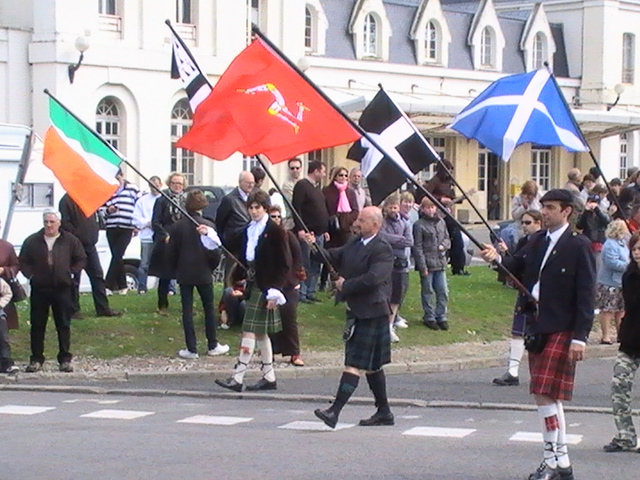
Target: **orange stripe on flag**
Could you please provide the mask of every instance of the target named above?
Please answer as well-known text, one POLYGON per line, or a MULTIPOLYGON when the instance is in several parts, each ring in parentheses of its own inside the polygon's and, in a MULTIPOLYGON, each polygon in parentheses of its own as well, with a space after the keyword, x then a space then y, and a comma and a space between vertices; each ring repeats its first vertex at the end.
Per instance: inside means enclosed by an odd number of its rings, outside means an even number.
POLYGON ((46 133, 44 145, 43 163, 51 170, 72 199, 76 202, 87 217, 91 215, 113 195, 119 186, 110 184, 92 170, 84 158, 67 145, 54 128, 50 127, 46 133))

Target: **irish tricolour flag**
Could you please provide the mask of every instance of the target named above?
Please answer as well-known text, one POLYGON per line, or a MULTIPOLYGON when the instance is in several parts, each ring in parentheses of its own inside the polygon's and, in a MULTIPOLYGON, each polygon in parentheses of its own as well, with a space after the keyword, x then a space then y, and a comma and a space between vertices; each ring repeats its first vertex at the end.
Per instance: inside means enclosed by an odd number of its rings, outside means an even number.
POLYGON ((43 163, 50 168, 65 190, 87 216, 91 215, 115 193, 119 185, 115 177, 119 169, 122 158, 106 144, 99 136, 84 125, 56 100, 50 97, 49 102, 51 126, 46 133, 44 145, 43 163))

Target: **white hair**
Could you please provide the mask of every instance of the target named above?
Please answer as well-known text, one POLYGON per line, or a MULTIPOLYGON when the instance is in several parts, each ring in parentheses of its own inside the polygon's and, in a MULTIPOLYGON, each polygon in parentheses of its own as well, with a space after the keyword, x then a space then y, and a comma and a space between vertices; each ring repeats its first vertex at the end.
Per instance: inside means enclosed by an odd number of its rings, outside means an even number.
POLYGON ((61 214, 59 211, 52 209, 47 209, 43 212, 42 219, 45 220, 47 216, 53 215, 54 216, 59 220, 61 220, 61 214))

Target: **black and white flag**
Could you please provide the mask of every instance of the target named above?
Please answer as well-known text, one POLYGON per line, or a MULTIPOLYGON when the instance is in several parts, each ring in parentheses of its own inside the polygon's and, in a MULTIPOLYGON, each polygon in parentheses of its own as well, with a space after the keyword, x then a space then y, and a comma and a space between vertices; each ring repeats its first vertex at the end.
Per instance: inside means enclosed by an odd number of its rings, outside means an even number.
POLYGON ((208 81, 196 63, 187 47, 172 29, 172 49, 171 72, 171 78, 175 79, 180 78, 188 97, 192 112, 195 113, 197 106, 211 93, 212 88, 208 81))
POLYGON ((359 124, 386 153, 386 156, 374 146, 364 137, 352 145, 346 157, 360 162, 362 173, 367 180, 373 204, 378 205, 390 194, 407 182, 407 175, 411 177, 440 159, 438 154, 408 118, 385 92, 382 88, 365 109, 360 117, 359 124))

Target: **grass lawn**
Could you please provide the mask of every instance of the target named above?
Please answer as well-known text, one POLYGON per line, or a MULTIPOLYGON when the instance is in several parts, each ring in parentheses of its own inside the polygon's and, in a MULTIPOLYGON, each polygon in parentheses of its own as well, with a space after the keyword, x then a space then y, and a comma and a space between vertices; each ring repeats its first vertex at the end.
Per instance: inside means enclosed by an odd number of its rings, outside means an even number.
MULTIPOLYGON (((398 331, 402 340, 399 346, 404 347, 445 344, 470 341, 490 341, 503 338, 510 334, 511 314, 516 293, 496 281, 496 274, 485 266, 470 267, 470 277, 448 276, 450 292, 449 309, 450 330, 446 332, 429 330, 421 324, 420 287, 416 271, 411 273, 410 286, 401 314, 410 322, 410 328, 398 331)), ((72 352, 78 356, 89 356, 107 359, 130 355, 174 356, 179 349, 184 348, 184 340, 180 320, 179 297, 170 297, 171 317, 162 317, 156 314, 156 299, 155 290, 144 296, 134 295, 109 297, 112 307, 127 312, 121 318, 97 318, 88 315, 94 313, 91 295, 82 295, 81 304, 87 319, 72 321, 72 352)), ((319 295, 325 302, 309 306, 301 304, 299 310, 299 324, 302 350, 325 351, 343 348, 341 337, 344 319, 344 305, 334 305, 327 292, 319 295)), ((28 300, 18 305, 21 329, 10 332, 14 360, 27 362, 30 352, 29 345, 28 300)), ((226 331, 219 330, 219 341, 230 344, 233 354, 237 353, 240 329, 236 327, 226 331)), ((55 360, 57 343, 52 318, 48 325, 45 356, 55 360)), ((200 352, 206 351, 202 313, 196 304, 196 330, 200 352)), ((216 302, 219 298, 220 288, 216 288, 216 302)))

